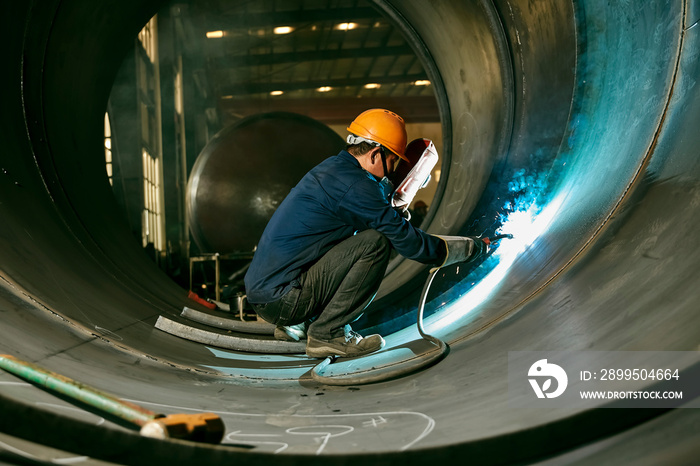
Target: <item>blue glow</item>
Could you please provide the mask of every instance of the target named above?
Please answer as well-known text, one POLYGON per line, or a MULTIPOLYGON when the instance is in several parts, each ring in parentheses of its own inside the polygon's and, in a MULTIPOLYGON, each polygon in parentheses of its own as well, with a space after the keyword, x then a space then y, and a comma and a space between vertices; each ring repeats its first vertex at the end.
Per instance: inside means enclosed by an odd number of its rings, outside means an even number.
MULTIPOLYGON (((451 326, 489 298, 506 275, 508 270, 516 260, 519 255, 524 251, 548 228, 562 204, 563 196, 559 195, 541 209, 533 199, 529 205, 520 205, 521 209, 506 214, 501 217, 502 224, 497 233, 508 233, 513 234, 514 238, 501 241, 494 253, 487 262, 497 261, 497 265, 463 295, 445 304, 440 313, 433 316, 430 321, 432 331, 451 326)), ((486 263, 481 267, 489 265, 486 263)))
POLYGON ((308 360, 311 359, 304 355, 295 354, 289 355, 247 354, 239 352, 229 351, 223 350, 218 348, 206 347, 216 358, 226 359, 240 361, 253 361, 257 362, 261 361, 266 362, 280 362, 285 363, 308 360))
POLYGON ((239 378, 253 380, 257 379, 272 380, 298 380, 304 373, 308 372, 312 365, 301 367, 291 367, 287 368, 281 367, 276 367, 268 369, 254 368, 246 368, 222 366, 202 365, 201 367, 214 370, 227 375, 239 378))

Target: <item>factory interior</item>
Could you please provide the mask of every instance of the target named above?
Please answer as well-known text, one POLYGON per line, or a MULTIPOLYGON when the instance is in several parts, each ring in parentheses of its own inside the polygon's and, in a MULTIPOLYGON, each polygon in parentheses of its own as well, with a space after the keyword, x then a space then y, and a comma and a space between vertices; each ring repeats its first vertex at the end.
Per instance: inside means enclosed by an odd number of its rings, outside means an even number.
POLYGON ((700 214, 700 1, 500 0, 104 0, 32 0, 3 6, 4 73, 1 100, 0 216, 0 464, 340 464, 428 464, 695 464, 700 453, 700 287, 700 214), (303 344, 279 342, 246 301, 243 279, 267 222, 288 193, 309 169, 342 150, 352 119, 369 108, 387 108, 404 117, 409 140, 430 139, 440 158, 410 206, 411 224, 433 235, 502 237, 482 260, 437 270, 394 254, 375 298, 353 329, 385 336, 383 350, 361 358, 322 361, 305 356, 303 344), (613 359, 639 368, 669 370, 677 376, 621 382, 610 390, 656 391, 683 388, 683 396, 672 403, 638 404, 622 399, 571 401, 590 371, 612 369, 613 359), (559 400, 543 399, 526 368, 545 357, 568 369, 569 391, 559 400), (188 434, 149 435, 144 424, 158 428, 181 414, 190 421, 188 434))

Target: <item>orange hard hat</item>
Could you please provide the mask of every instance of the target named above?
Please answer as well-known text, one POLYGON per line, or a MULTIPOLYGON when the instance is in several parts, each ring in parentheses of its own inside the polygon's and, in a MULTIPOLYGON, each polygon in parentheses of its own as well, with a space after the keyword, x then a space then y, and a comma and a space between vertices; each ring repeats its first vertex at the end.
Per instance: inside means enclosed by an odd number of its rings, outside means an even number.
POLYGON ((404 160, 409 161, 405 154, 407 140, 407 136, 404 119, 395 113, 385 109, 370 109, 357 116, 347 129, 350 133, 368 140, 373 141, 387 148, 404 160))

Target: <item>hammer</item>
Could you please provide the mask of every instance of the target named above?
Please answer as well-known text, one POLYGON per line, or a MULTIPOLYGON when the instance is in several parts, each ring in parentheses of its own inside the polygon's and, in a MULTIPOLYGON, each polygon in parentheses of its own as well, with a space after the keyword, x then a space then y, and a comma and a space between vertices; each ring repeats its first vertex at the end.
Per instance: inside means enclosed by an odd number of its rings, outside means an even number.
POLYGON ((0 368, 30 382, 106 413, 115 416, 140 429, 140 434, 147 437, 162 439, 173 438, 216 444, 220 442, 223 437, 225 429, 223 422, 220 417, 212 413, 184 414, 175 414, 167 415, 159 414, 90 387, 79 382, 8 355, 0 355, 0 368))

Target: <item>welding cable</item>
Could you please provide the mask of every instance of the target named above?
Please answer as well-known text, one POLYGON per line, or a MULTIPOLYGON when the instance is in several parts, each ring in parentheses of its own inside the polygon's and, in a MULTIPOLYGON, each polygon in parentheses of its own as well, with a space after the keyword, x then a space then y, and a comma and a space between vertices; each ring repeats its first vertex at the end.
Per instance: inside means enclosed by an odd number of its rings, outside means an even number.
POLYGON ((255 353, 278 354, 294 354, 303 353, 305 349, 305 343, 301 342, 264 339, 237 336, 196 327, 191 325, 176 321, 160 315, 156 322, 155 328, 170 334, 184 339, 222 348, 255 353))
POLYGON ((324 375, 324 373, 337 358, 333 356, 329 356, 311 370, 312 380, 328 385, 358 385, 378 382, 403 376, 440 361, 447 355, 449 348, 445 342, 433 336, 426 333, 423 324, 423 317, 425 304, 429 290, 435 276, 441 268, 437 267, 431 270, 423 288, 419 303, 417 319, 417 327, 421 337, 435 345, 437 350, 424 353, 417 357, 388 366, 372 366, 369 370, 337 375, 324 375))
POLYGON ((426 333, 423 324, 423 318, 425 303, 427 299, 428 292, 436 275, 439 271, 440 267, 432 268, 424 285, 419 304, 417 320, 417 327, 420 334, 423 338, 431 342, 440 348, 440 354, 444 357, 447 353, 448 347, 445 342, 433 336, 426 333))
MULTIPOLYGON (((332 364, 337 358, 333 356, 329 356, 311 370, 311 376, 316 381, 328 385, 357 385, 377 382, 400 377, 440 361, 449 353, 449 346, 443 341, 425 332, 423 324, 424 309, 428 293, 434 279, 441 267, 431 269, 422 291, 419 303, 417 319, 417 328, 422 338, 430 342, 437 347, 437 351, 430 351, 405 361, 385 366, 373 366, 367 370, 361 370, 349 371, 345 373, 333 374, 335 368, 332 364), (328 370, 329 374, 323 374, 328 370)), ((513 234, 500 234, 491 237, 481 238, 487 245, 491 246, 503 239, 513 239, 513 234)), ((489 254, 493 253, 494 248, 490 248, 491 250, 489 254)), ((369 357, 378 353, 372 353, 369 357)))

